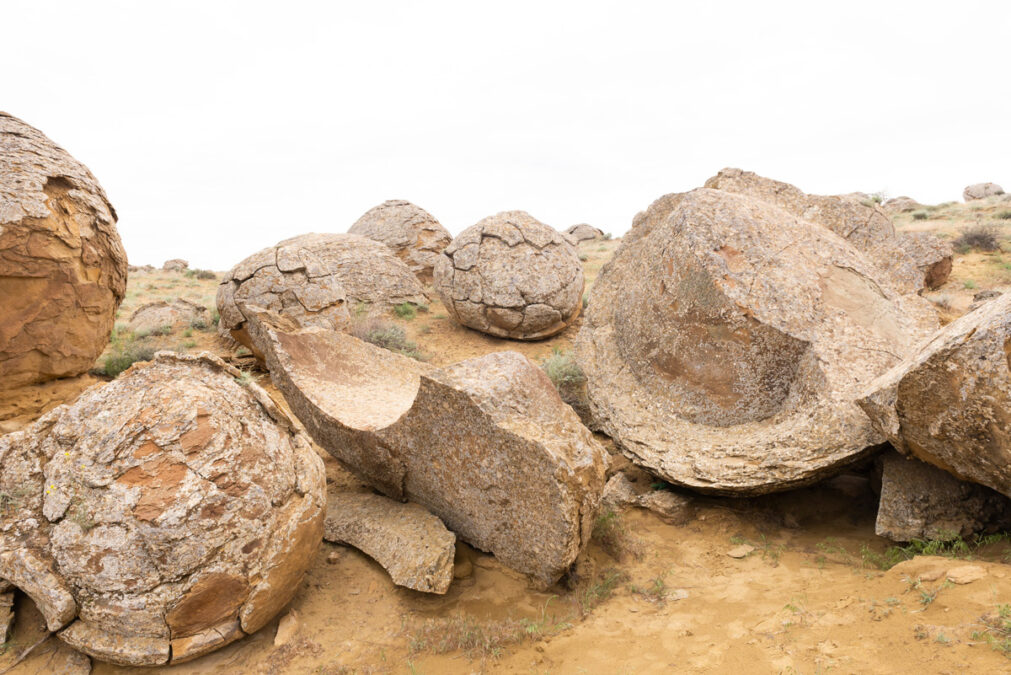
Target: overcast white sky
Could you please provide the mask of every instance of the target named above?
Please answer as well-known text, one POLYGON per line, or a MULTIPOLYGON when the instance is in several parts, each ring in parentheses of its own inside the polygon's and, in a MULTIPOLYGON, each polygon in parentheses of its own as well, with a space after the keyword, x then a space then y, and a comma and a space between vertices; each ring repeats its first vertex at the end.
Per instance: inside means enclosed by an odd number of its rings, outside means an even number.
POLYGON ((0 10, 0 107, 39 128, 93 170, 118 210, 120 231, 132 264, 146 264, 182 256, 198 267, 225 270, 247 255, 283 238, 309 231, 344 232, 366 209, 388 198, 406 198, 429 210, 454 234, 490 213, 519 208, 558 228, 586 221, 618 234, 658 195, 695 188, 724 166, 738 166, 821 193, 880 190, 930 203, 959 199, 965 184, 992 180, 1011 190, 1011 2, 627 2, 207 2, 4 1, 0 10))

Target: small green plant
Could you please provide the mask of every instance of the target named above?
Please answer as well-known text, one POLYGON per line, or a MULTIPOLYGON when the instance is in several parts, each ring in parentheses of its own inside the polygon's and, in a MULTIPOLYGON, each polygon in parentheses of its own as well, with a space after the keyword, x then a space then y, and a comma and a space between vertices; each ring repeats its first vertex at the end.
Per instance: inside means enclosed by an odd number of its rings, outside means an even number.
POLYGON ((611 597, 616 589, 628 579, 628 574, 613 568, 606 569, 580 592, 578 597, 580 614, 583 618, 593 611, 599 605, 611 597))
POLYGON ((912 213, 912 219, 920 221, 927 220, 929 216, 928 212, 924 211, 916 211, 912 213))
POLYGON ((611 240, 613 235, 609 232, 605 232, 603 236, 603 239, 606 240, 611 240))
POLYGON ((421 352, 416 343, 408 339, 406 333, 402 327, 375 317, 360 317, 352 322, 351 331, 352 335, 362 340, 402 355, 419 360, 425 360, 426 356, 421 352))
POLYGON ((995 218, 1003 220, 1011 220, 1011 210, 1004 210, 995 214, 995 218))
POLYGON ((585 262, 589 260, 589 259, 588 255, 582 253, 580 254, 579 255, 579 260, 583 262, 585 262))
POLYGON ((244 387, 247 387, 257 381, 250 371, 240 371, 240 375, 234 378, 237 383, 244 387))
POLYGON ((192 337, 193 333, 193 329, 192 328, 188 328, 183 331, 182 335, 184 338, 188 338, 192 337))
POLYGON ((971 279, 967 279, 964 283, 964 288, 971 290, 979 288, 975 281, 971 279))
POLYGON ((181 342, 177 351, 185 351, 193 348, 197 346, 197 342, 193 340, 186 340, 181 342))
POLYGON ((661 605, 665 603, 670 591, 665 582, 666 572, 652 579, 648 585, 643 587, 632 585, 628 586, 630 591, 641 596, 647 600, 661 605))
POLYGON ((214 326, 218 326, 220 321, 220 312, 215 308, 212 312, 212 322, 214 326))
POLYGON ((563 352, 557 347, 553 347, 551 356, 547 357, 541 364, 542 368, 558 389, 572 385, 580 385, 586 381, 583 371, 570 352, 563 352))
POLYGON ((640 541, 629 534, 619 513, 611 509, 605 509, 598 516, 593 526, 592 538, 598 542, 603 550, 614 559, 620 561, 627 555, 631 555, 637 559, 642 557, 642 545, 640 541))
POLYGON ((584 310, 588 307, 589 303, 589 295, 588 293, 584 293, 582 300, 582 307, 584 310))
POLYGON ((147 361, 153 358, 155 351, 154 347, 141 344, 136 336, 128 332, 122 333, 114 331, 111 337, 109 352, 96 372, 111 377, 116 377, 137 361, 147 361))
MULTIPOLYGON (((195 329, 201 331, 207 331, 210 327, 208 323, 204 318, 200 317, 194 317, 190 322, 190 328, 195 329)), ((217 321, 220 317, 215 309, 214 315, 218 318, 213 320, 216 326, 217 321)))
POLYGON ((76 496, 72 501, 68 513, 68 517, 70 521, 78 525, 82 531, 87 532, 95 527, 96 523, 85 509, 81 500, 76 496))
POLYGON ((997 604, 995 612, 989 613, 981 617, 983 629, 972 633, 972 639, 978 641, 984 641, 993 649, 1000 652, 1006 657, 1011 658, 1011 604, 997 604))
POLYGON ((394 306, 394 312, 397 317, 406 320, 413 320, 416 316, 416 310, 414 304, 407 302, 405 302, 394 306))

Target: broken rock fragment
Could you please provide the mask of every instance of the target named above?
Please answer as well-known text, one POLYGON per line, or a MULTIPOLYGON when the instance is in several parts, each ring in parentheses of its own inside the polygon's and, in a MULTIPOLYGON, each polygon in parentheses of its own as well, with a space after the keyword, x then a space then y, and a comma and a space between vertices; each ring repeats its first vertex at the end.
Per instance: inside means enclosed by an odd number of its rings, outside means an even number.
POLYGON ((353 546, 370 556, 386 569, 395 584, 423 592, 445 594, 452 580, 456 538, 439 519, 417 504, 399 502, 380 495, 368 493, 339 493, 329 495, 323 538, 329 542, 353 546))
POLYGON ((440 518, 458 537, 547 586, 555 582, 570 566, 589 539, 604 480, 607 453, 559 397, 547 376, 534 364, 516 352, 498 352, 438 369, 342 334, 297 326, 267 312, 251 312, 250 333, 264 356, 273 381, 315 440, 366 482, 393 499, 415 501, 440 518))

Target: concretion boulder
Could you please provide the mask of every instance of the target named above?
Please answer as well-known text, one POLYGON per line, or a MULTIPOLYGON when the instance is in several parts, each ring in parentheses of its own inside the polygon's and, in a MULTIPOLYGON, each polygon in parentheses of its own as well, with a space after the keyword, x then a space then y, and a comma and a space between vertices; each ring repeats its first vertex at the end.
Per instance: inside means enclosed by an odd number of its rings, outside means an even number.
POLYGON ((917 293, 923 288, 923 274, 917 264, 897 241, 894 225, 885 211, 859 194, 851 195, 827 196, 807 194, 791 184, 766 178, 739 169, 727 168, 705 182, 705 187, 736 193, 772 204, 806 221, 821 225, 835 233, 867 257, 879 269, 877 276, 886 278, 899 293, 917 293))
POLYGON ((515 352, 493 353, 438 369, 343 334, 310 327, 301 329, 283 318, 264 311, 251 317, 250 332, 270 371, 273 381, 314 439, 364 481, 392 499, 415 501, 437 516, 458 537, 546 586, 560 579, 589 540, 605 477, 606 452, 559 397, 547 376, 527 358, 515 352))
POLYGON ((934 466, 889 450, 877 459, 881 469, 881 492, 875 530, 877 535, 899 542, 917 540, 948 540, 958 537, 966 537, 987 530, 1004 529, 1011 523, 1011 500, 998 492, 977 484, 963 481, 934 466))
POLYGON ((323 464, 303 432, 284 415, 258 385, 238 383, 239 372, 212 355, 184 356, 162 352, 151 362, 133 366, 115 381, 89 389, 74 404, 53 409, 29 428, 0 437, 0 491, 11 496, 0 516, 0 574, 30 596, 42 612, 49 629, 74 648, 99 659, 125 665, 154 665, 187 661, 260 629, 291 599, 321 540, 325 502, 323 464))
POLYGON ((329 496, 323 537, 326 541, 353 546, 370 556, 386 569, 395 584, 418 591, 440 594, 446 593, 453 579, 455 547, 456 538, 439 519, 417 504, 399 502, 374 493, 337 493, 329 496))
POLYGON ((220 333, 251 349, 253 346, 246 331, 246 320, 243 307, 248 304, 270 309, 293 319, 301 325, 314 325, 333 330, 343 330, 350 324, 350 316, 345 289, 341 282, 341 275, 323 260, 319 250, 327 235, 306 235, 306 237, 290 239, 256 253, 241 262, 226 274, 218 289, 216 302, 220 317, 218 328, 220 333))
POLYGON ((900 196, 886 200, 881 206, 885 212, 891 214, 908 212, 923 208, 923 205, 908 196, 900 196))
POLYGON ((576 343, 576 357, 587 379, 587 392, 596 426, 606 432, 632 461, 668 481, 711 493, 758 494, 807 484, 864 455, 869 447, 884 440, 854 402, 865 384, 901 360, 938 325, 933 309, 921 297, 897 293, 885 275, 852 245, 823 226, 801 219, 771 203, 721 190, 702 189, 664 198, 640 216, 594 284, 588 312, 576 343))
POLYGON ((163 271, 185 271, 188 269, 189 265, 188 261, 181 259, 172 259, 164 261, 162 268, 163 271))
POLYGON ((923 288, 935 290, 944 285, 948 279, 952 270, 953 252, 951 243, 938 237, 934 234, 922 232, 898 233, 896 240, 897 246, 914 265, 921 275, 923 288))
POLYGON ((181 327, 185 328, 195 324, 206 326, 211 324, 210 312, 205 307, 181 298, 176 298, 170 301, 158 301, 144 304, 132 314, 128 324, 130 330, 136 334, 148 334, 169 328, 174 329, 181 327))
POLYGON ((977 482, 1011 497, 1011 304, 1011 293, 1005 293, 947 325, 903 361, 868 385, 859 403, 877 429, 898 450, 941 468, 962 480, 977 482))
POLYGON ((107 344, 114 323, 116 311, 126 292, 127 259, 116 226, 116 215, 101 186, 88 169, 36 129, 0 111, 0 388, 7 389, 61 377, 78 375, 90 369, 107 344))
POLYGON ((389 200, 367 211, 350 229, 349 233, 363 236, 388 245, 422 282, 431 284, 434 264, 439 255, 451 242, 452 236, 433 216, 423 209, 407 201, 401 200, 389 200))
POLYGON ((584 281, 582 266, 575 246, 565 236, 522 211, 509 211, 485 218, 459 234, 438 258, 435 268, 435 288, 451 316, 463 325, 499 337, 526 340, 542 339, 562 332, 581 312, 584 281))
POLYGON ((965 202, 983 199, 993 196, 999 195, 1003 195, 1004 191, 1002 187, 994 183, 980 183, 967 186, 963 192, 963 197, 965 202))
POLYGON ((604 232, 596 227, 584 223, 571 226, 565 232, 572 237, 578 242, 605 238, 604 232))

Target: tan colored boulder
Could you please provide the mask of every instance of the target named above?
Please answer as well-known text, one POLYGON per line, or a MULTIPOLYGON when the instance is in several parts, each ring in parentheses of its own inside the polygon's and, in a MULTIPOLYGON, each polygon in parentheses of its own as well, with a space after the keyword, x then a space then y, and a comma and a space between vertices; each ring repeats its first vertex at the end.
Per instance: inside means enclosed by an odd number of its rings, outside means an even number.
POLYGON ((57 407, 24 430, 0 437, 0 489, 16 502, 0 514, 0 574, 34 599, 49 627, 71 646, 96 658, 125 665, 155 665, 188 660, 258 630, 291 599, 321 540, 325 503, 323 466, 307 438, 256 384, 239 384, 239 372, 212 355, 184 356, 162 352, 151 362, 133 366, 115 381, 89 389, 73 405, 57 407))
POLYGON ((0 580, 0 644, 7 643, 11 636, 14 624, 14 592, 8 583, 0 580))
POLYGON ((979 484, 962 481, 934 466, 890 450, 877 459, 882 471, 880 500, 875 529, 877 535, 899 542, 916 540, 948 540, 957 537, 967 537, 984 531, 1002 529, 1011 524, 1011 499, 979 484))
POLYGON ((825 227, 844 239, 869 259, 899 293, 917 293, 923 288, 924 275, 916 263, 896 240, 896 231, 890 218, 881 208, 861 194, 829 196, 807 194, 792 185, 733 168, 726 168, 705 182, 705 187, 736 193, 775 205, 799 218, 825 227))
POLYGON ((259 251, 232 268, 219 285, 216 302, 220 317, 218 328, 220 334, 232 338, 248 348, 254 349, 245 328, 246 321, 243 308, 247 303, 266 308, 291 318, 301 325, 314 325, 333 330, 343 330, 350 324, 350 315, 346 293, 341 281, 341 275, 327 264, 318 251, 327 235, 308 235, 284 241, 275 246, 259 251))
POLYGON ((208 326, 211 322, 210 312, 205 307, 181 298, 176 298, 170 301, 157 301, 145 304, 140 307, 132 314, 128 324, 130 330, 136 334, 148 334, 158 332, 167 328, 171 330, 189 327, 194 324, 208 326))
POLYGON ((251 316, 250 331, 269 368, 273 381, 314 439, 363 480, 392 499, 415 501, 436 516, 458 537, 546 586, 560 579, 589 540, 605 477, 606 452, 559 397, 550 381, 537 366, 515 351, 494 353, 438 369, 343 334, 311 327, 300 329, 284 318, 262 311, 251 316))
POLYGON ((508 211, 485 218, 459 234, 441 255, 436 263, 434 277, 435 288, 451 316, 461 324, 497 337, 525 340, 544 339, 562 331, 581 313, 584 282, 582 267, 576 248, 565 236, 522 211, 508 211))
POLYGON ((431 214, 410 202, 402 200, 389 200, 365 212, 349 229, 349 233, 363 236, 388 245, 423 283, 432 283, 433 266, 439 255, 451 242, 452 236, 431 214))
POLYGON ((944 327, 903 361, 868 385, 859 403, 879 432, 885 435, 897 450, 939 467, 962 480, 976 482, 1011 497, 1011 368, 1008 363, 1011 352, 1011 293, 1005 293, 944 327))
POLYGON ((926 289, 935 290, 944 285, 948 279, 952 270, 953 252, 951 243, 931 233, 921 232, 905 232, 897 234, 896 243, 901 252, 912 261, 916 268, 922 276, 922 287, 926 289))
POLYGON ((572 237, 578 242, 587 241, 605 238, 604 232, 598 228, 587 224, 584 223, 570 226, 565 232, 572 237))
POLYGON ((994 183, 981 183, 968 186, 963 190, 963 198, 966 202, 978 200, 993 196, 1003 195, 1004 191, 1002 187, 994 183))
POLYGON ((880 206, 885 212, 891 214, 908 212, 923 208, 923 205, 911 198, 906 196, 901 196, 889 199, 880 206))
POLYGON ((88 169, 36 129, 0 111, 0 388, 6 389, 87 372, 105 348, 114 324, 116 311, 126 292, 127 259, 116 226, 116 215, 101 186, 88 169))
POLYGON ((162 268, 163 271, 178 271, 180 272, 188 270, 189 265, 188 261, 181 259, 171 259, 164 262, 162 268))
POLYGON ((828 229, 758 199, 720 190, 701 189, 664 199, 641 216, 594 284, 588 311, 576 344, 576 355, 587 379, 587 392, 594 419, 632 461, 672 483, 714 493, 759 494, 807 484, 865 455, 868 447, 883 441, 854 402, 865 384, 901 360, 938 325, 936 316, 925 299, 898 294, 885 275, 852 245, 828 229))
POLYGON ((390 575, 395 584, 418 591, 440 594, 446 593, 452 580, 456 538, 439 519, 417 504, 399 502, 374 493, 337 493, 329 496, 323 537, 326 541, 355 547, 377 561, 390 575))

